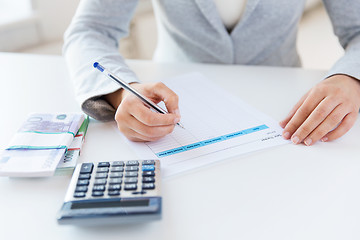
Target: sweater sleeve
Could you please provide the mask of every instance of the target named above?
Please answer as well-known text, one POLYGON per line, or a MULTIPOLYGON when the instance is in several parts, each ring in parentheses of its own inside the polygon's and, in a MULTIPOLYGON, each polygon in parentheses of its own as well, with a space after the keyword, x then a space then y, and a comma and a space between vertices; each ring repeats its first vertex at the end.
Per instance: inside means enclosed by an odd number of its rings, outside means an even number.
POLYGON ((356 0, 349 1, 347 0, 323 0, 324 3, 331 20, 335 34, 338 36, 340 43, 345 50, 344 56, 338 60, 335 64, 330 70, 327 77, 337 74, 343 74, 348 75, 357 79, 360 79, 360 10, 360 1, 356 0))
POLYGON ((113 120, 116 109, 115 109, 103 99, 104 95, 114 92, 120 88, 119 86, 97 70, 93 68, 93 63, 98 62, 110 70, 125 81, 129 83, 139 81, 134 72, 129 69, 119 52, 118 47, 118 40, 128 35, 130 21, 134 13, 138 0, 82 0, 70 25, 65 33, 63 52, 75 89, 77 100, 80 104, 83 111, 92 117, 101 121, 106 121, 113 120))

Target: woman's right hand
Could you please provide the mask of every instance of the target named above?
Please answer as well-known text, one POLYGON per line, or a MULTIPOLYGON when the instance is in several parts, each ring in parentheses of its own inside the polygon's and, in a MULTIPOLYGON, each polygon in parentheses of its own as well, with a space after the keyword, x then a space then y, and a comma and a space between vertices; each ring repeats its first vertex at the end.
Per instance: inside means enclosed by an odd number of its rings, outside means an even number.
POLYGON ((131 141, 154 141, 159 139, 172 132, 175 126, 175 124, 179 122, 181 117, 179 112, 178 103, 178 96, 164 84, 160 82, 155 83, 146 83, 142 84, 138 83, 132 83, 131 86, 155 103, 164 102, 169 114, 163 114, 155 112, 150 109, 139 99, 131 93, 122 89, 110 94, 106 95, 105 99, 117 109, 115 117, 119 130, 131 141))

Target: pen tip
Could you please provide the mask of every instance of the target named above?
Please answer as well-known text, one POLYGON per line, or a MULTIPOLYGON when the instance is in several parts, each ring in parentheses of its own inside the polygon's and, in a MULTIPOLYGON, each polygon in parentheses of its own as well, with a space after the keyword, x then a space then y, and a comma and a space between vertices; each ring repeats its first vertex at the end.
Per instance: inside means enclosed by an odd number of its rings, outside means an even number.
POLYGON ((178 121, 177 125, 184 129, 186 128, 179 122, 178 121))

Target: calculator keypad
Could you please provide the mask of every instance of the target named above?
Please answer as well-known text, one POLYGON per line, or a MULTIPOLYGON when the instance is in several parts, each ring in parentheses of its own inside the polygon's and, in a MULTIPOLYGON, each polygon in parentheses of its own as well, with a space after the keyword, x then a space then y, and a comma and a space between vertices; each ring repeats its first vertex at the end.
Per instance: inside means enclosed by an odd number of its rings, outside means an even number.
POLYGON ((157 177, 159 177, 156 173, 159 169, 159 160, 146 160, 140 161, 133 160, 125 162, 121 161, 90 163, 82 163, 78 172, 77 183, 72 197, 78 199, 108 197, 129 196, 139 194, 145 195, 152 192, 153 195, 156 187, 157 177))

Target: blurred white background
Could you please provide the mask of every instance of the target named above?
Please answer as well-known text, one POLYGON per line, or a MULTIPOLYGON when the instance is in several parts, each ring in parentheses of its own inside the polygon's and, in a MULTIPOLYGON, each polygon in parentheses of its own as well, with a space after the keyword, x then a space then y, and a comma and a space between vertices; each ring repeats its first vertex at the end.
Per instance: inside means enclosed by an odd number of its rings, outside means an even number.
MULTIPOLYGON (((0 0, 0 51, 7 52, 15 52, 39 54, 46 54, 61 55, 61 51, 63 42, 63 35, 73 16, 80 0, 0 0)), ((339 57, 343 55, 343 50, 339 44, 337 39, 333 32, 331 24, 326 12, 320 0, 308 0, 304 14, 299 27, 298 42, 298 48, 303 64, 304 68, 323 69, 329 69, 339 57)), ((122 39, 120 43, 120 51, 126 58, 139 59, 151 59, 156 43, 156 26, 151 4, 151 0, 140 0, 136 13, 131 23, 130 30, 130 34, 126 39, 122 39)))

